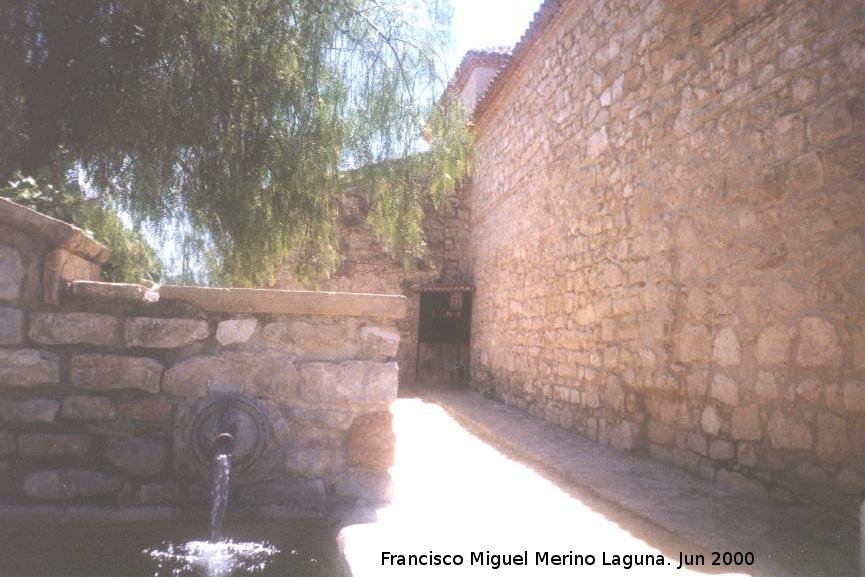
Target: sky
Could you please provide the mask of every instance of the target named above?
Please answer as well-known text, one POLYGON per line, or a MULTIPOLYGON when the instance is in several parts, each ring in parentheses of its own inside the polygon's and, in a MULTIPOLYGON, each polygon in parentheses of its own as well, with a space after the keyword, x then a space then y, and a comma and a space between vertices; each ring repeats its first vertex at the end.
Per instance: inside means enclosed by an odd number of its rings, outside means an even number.
POLYGON ((541 4, 541 0, 451 0, 454 9, 453 20, 454 43, 448 59, 448 68, 453 71, 467 50, 496 46, 516 44, 532 20, 534 14, 541 4))

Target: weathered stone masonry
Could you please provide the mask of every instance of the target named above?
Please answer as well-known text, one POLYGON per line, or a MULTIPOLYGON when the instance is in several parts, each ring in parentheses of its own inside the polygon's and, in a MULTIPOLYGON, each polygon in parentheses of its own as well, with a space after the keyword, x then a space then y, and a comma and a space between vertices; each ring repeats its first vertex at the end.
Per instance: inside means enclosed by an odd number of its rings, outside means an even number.
POLYGON ((511 403, 621 449, 647 449, 651 454, 750 491, 783 499, 806 498, 847 504, 865 495, 865 6, 859 1, 548 0, 503 73, 494 82, 474 114, 478 129, 478 164, 470 193, 472 270, 476 287, 472 342, 473 384, 511 403))
POLYGON ((405 298, 396 296, 183 287, 162 287, 157 294, 138 286, 92 282, 108 252, 77 229, 0 199, 0 432, 0 504, 83 503, 106 505, 175 505, 208 498, 210 473, 194 459, 187 425, 204 402, 224 394, 240 394, 254 400, 268 420, 270 438, 264 453, 249 469, 232 476, 233 502, 247 505, 284 504, 306 514, 324 514, 388 497, 393 444, 389 406, 396 395, 398 334, 395 323, 405 312, 405 298), (57 269, 54 263, 66 261, 76 266, 57 269), (83 281, 76 272, 87 270, 83 281))

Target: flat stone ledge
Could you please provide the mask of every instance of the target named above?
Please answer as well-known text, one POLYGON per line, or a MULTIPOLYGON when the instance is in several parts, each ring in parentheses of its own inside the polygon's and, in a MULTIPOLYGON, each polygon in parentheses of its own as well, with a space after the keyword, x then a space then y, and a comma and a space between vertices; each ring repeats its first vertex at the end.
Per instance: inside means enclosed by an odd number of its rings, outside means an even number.
POLYGON ((111 254, 109 249, 86 234, 82 229, 31 209, 4 198, 0 198, 0 224, 8 225, 21 230, 35 234, 57 248, 62 248, 76 255, 101 264, 106 262, 111 254))
POLYGON ((73 296, 98 300, 119 300, 140 302, 177 301, 191 304, 205 311, 226 313, 366 317, 399 319, 405 316, 407 308, 407 298, 401 295, 306 291, 293 291, 270 289, 195 287, 191 286, 162 286, 156 291, 139 285, 88 281, 75 281, 70 285, 73 296))
POLYGON ((114 300, 144 302, 155 302, 159 300, 159 293, 142 285, 79 280, 71 282, 70 289, 71 294, 77 297, 98 300, 114 300))

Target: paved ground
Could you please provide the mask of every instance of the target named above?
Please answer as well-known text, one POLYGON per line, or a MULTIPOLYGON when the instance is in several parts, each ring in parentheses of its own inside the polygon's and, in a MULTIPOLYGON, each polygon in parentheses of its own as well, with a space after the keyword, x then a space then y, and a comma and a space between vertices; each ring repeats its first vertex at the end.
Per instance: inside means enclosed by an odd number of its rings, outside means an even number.
POLYGON ((685 576, 712 573, 727 575, 827 577, 856 575, 856 533, 852 522, 802 507, 782 507, 735 491, 650 460, 618 453, 471 392, 440 392, 426 400, 400 399, 393 407, 397 440, 393 504, 379 511, 376 522, 348 527, 341 532, 341 546, 355 577, 497 575, 685 576), (383 552, 398 554, 462 554, 463 566, 401 566, 382 563, 383 552), (512 555, 525 554, 527 566, 470 565, 472 552, 512 555), (712 551, 754 552, 754 566, 712 567, 712 551), (561 554, 564 565, 538 563, 537 554, 561 554), (678 568, 681 554, 697 562, 701 554, 707 565, 678 568), (628 560, 652 564, 627 566, 628 560))

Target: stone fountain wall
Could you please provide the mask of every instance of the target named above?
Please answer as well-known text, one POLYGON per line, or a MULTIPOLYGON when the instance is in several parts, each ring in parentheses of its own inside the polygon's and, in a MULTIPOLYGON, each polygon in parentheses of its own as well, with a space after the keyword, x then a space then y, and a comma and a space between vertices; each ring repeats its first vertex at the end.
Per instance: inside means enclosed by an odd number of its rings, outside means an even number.
POLYGON ((397 296, 164 286, 157 294, 140 286, 95 282, 108 252, 77 229, 3 200, 0 204, 0 504, 174 505, 208 498, 209 473, 191 454, 188 425, 203 400, 234 393, 253 399, 270 422, 270 443, 255 464, 232 479, 232 502, 250 505, 283 505, 304 514, 323 514, 341 507, 387 500, 393 443, 389 406, 397 392, 399 335, 395 324, 405 311, 405 297, 397 296))

